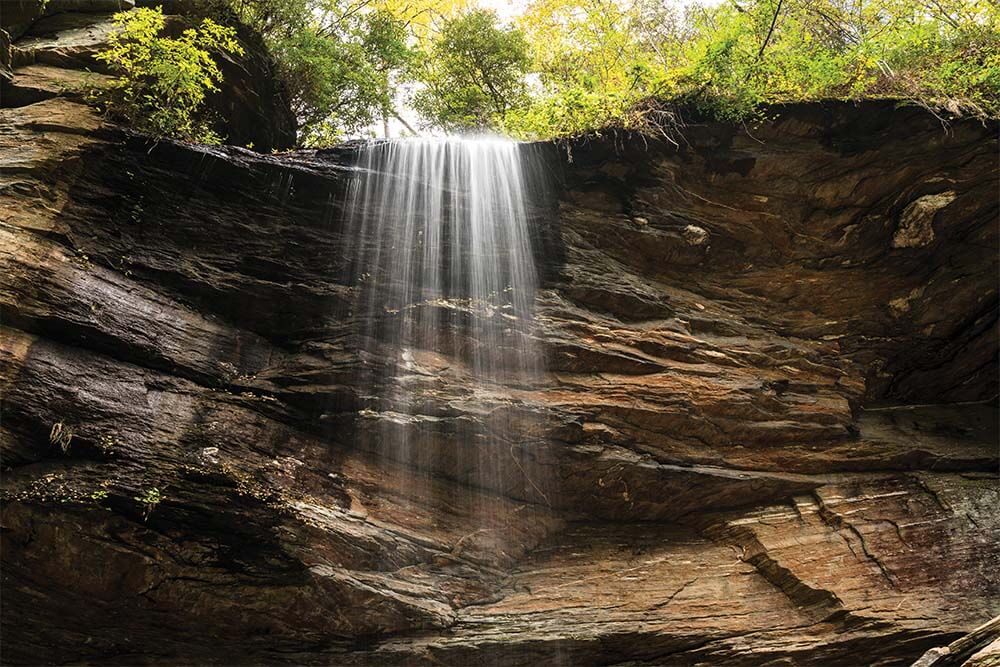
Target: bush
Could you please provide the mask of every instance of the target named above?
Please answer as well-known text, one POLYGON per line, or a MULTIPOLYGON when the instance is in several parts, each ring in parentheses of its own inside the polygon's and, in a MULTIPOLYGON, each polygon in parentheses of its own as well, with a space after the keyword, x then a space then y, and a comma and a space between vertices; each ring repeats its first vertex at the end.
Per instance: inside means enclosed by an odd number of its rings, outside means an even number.
POLYGON ((122 119, 138 130, 162 137, 170 137, 199 143, 218 144, 223 139, 211 129, 210 120, 203 109, 206 94, 217 90, 223 76, 211 53, 244 54, 233 29, 205 18, 197 28, 185 29, 178 38, 160 36, 165 27, 165 19, 160 9, 143 8, 116 14, 114 20, 119 28, 110 36, 108 48, 96 56, 117 75, 111 85, 95 94, 111 115, 122 119))

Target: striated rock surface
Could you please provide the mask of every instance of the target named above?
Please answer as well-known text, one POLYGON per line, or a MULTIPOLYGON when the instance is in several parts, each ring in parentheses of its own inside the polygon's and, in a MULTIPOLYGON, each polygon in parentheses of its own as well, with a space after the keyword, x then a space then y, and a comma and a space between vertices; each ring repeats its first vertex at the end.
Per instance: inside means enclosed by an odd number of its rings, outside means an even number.
MULTIPOLYGON (((17 104, 0 109, 0 390, 2 394, 2 663, 403 665, 408 664, 905 665, 960 640, 1000 613, 1000 490, 997 478, 997 128, 970 122, 941 123, 918 109, 896 109, 890 103, 806 105, 775 109, 776 119, 753 131, 717 124, 689 124, 679 148, 626 136, 581 139, 567 146, 530 146, 541 158, 533 209, 537 260, 544 276, 533 333, 548 366, 541 381, 486 393, 471 391, 470 370, 438 350, 415 350, 408 379, 417 409, 405 414, 375 400, 370 378, 396 356, 389 350, 361 358, 340 223, 352 149, 264 156, 245 151, 148 142, 108 126, 59 81, 77 73, 65 59, 13 60, 17 104), (405 434, 421 457, 410 465, 380 457, 376 434, 405 434), (498 474, 475 486, 467 452, 488 445, 498 474), (493 424, 505 424, 510 443, 475 438, 493 424)), ((977 634, 972 664, 990 664, 989 645, 977 634)), ((463 309, 458 301, 414 306, 463 309)))

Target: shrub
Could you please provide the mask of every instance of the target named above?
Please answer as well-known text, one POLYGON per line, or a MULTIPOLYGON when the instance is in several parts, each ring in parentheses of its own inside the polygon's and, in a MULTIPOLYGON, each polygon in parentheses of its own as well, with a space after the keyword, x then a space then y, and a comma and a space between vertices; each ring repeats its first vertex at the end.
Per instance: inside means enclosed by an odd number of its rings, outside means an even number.
POLYGON ((187 28, 177 38, 161 36, 165 26, 165 19, 160 8, 143 8, 116 14, 114 20, 118 28, 109 38, 108 48, 97 55, 97 59, 107 64, 117 76, 110 86, 95 94, 111 114, 124 120, 137 129, 158 136, 175 138, 201 143, 221 143, 222 138, 212 130, 203 106, 206 94, 217 90, 223 76, 211 52, 241 54, 243 50, 237 41, 234 30, 205 17, 197 28, 187 28))
POLYGON ((143 506, 143 521, 147 520, 155 508, 163 501, 164 497, 159 489, 155 487, 148 488, 140 495, 134 497, 134 500, 143 506))

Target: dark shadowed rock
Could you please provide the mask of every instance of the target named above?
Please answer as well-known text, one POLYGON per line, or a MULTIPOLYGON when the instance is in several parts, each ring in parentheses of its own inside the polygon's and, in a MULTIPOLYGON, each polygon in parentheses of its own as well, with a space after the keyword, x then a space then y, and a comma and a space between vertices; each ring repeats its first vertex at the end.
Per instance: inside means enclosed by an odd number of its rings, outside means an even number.
MULTIPOLYGON (((947 645, 976 665, 991 664, 989 638, 962 639, 1000 611, 1000 487, 997 480, 997 127, 956 121, 946 133, 932 115, 883 103, 792 106, 747 137, 739 127, 691 124, 681 149, 626 137, 574 143, 571 164, 555 146, 535 146, 559 187, 530 201, 542 285, 530 334, 547 359, 545 375, 520 385, 477 391, 474 374, 454 352, 478 341, 412 351, 409 406, 394 405, 376 379, 398 351, 360 340, 341 222, 353 148, 265 157, 247 150, 149 141, 108 125, 60 83, 75 72, 49 56, 13 71, 19 104, 0 110, 0 338, 3 663, 430 665, 641 665, 906 665, 947 645), (379 438, 406 438, 418 455, 403 461, 386 455, 379 438), (478 476, 468 461, 488 459, 496 475, 478 476)), ((412 306, 476 317, 467 304, 444 299, 412 306)))

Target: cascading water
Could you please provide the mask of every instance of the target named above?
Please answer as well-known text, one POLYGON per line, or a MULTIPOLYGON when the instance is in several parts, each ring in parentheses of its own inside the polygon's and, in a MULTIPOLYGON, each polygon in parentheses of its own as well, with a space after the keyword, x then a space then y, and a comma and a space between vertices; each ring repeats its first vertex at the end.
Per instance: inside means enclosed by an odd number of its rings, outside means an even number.
POLYGON ((362 438, 382 456, 417 468, 446 474, 488 490, 531 489, 513 494, 544 496, 542 485, 524 453, 526 441, 539 437, 536 417, 520 397, 537 382, 543 364, 533 339, 533 304, 538 283, 530 234, 525 160, 532 160, 530 151, 515 142, 489 139, 445 139, 372 142, 359 150, 356 178, 347 197, 347 252, 355 294, 356 345, 372 373, 362 438))

